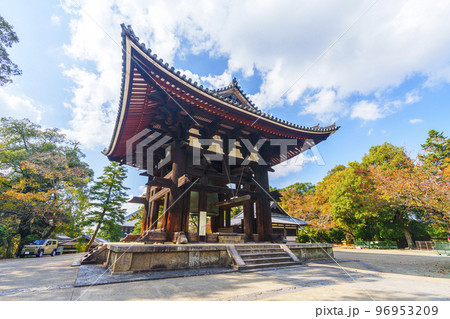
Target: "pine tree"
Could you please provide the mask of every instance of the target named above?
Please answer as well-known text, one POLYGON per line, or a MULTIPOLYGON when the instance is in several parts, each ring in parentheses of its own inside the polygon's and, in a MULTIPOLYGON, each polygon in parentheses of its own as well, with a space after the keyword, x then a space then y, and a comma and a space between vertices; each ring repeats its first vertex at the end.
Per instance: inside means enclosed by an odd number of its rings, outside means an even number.
POLYGON ((428 137, 425 143, 421 145, 422 148, 425 153, 421 155, 421 159, 427 164, 437 165, 440 169, 444 170, 448 164, 448 160, 450 157, 450 138, 446 137, 443 132, 438 132, 434 130, 430 130, 428 133, 428 137))
POLYGON ((128 188, 123 185, 127 171, 125 167, 115 162, 112 162, 104 168, 103 175, 95 183, 91 190, 91 204, 93 208, 87 215, 85 225, 92 225, 97 224, 94 232, 87 246, 87 250, 88 252, 97 234, 102 226, 108 229, 113 229, 115 224, 124 222, 126 210, 121 207, 127 200, 127 195, 126 191, 128 188))

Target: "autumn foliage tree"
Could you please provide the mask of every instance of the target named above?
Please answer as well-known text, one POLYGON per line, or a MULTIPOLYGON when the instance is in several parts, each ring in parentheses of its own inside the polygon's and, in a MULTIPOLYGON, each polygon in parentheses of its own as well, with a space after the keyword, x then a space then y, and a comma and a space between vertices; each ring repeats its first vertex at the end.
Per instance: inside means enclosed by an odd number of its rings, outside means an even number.
POLYGON ((351 162, 347 166, 339 165, 332 169, 310 193, 302 192, 299 183, 287 187, 282 194, 281 206, 291 214, 308 222, 309 233, 322 240, 331 240, 330 234, 334 231, 342 231, 347 241, 360 240, 393 240, 405 242, 409 247, 414 248, 414 239, 434 236, 439 237, 447 232, 449 236, 450 178, 448 160, 450 158, 449 139, 439 132, 429 131, 429 137, 423 147, 423 153, 414 161, 403 148, 386 143, 372 147, 360 162, 351 162))
MULTIPOLYGON (((9 118, 0 118, 0 171, 2 175, 0 193, 0 223, 7 225, 9 235, 8 240, 8 246, 12 245, 14 239, 18 240, 18 250, 33 237, 48 238, 56 229, 71 220, 71 214, 66 209, 64 201, 65 194, 70 187, 84 188, 90 180, 92 173, 87 164, 81 160, 83 156, 76 143, 69 140, 56 129, 44 129, 28 120, 16 120, 9 118)), ((10 255, 12 250, 8 249, 10 255)))

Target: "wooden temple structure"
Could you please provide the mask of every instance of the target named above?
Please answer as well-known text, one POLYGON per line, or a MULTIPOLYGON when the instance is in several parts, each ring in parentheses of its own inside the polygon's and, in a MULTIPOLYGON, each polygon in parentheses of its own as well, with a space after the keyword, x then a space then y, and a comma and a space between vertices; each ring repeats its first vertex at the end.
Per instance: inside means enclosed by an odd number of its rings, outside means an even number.
POLYGON ((213 90, 205 88, 174 69, 141 44, 131 28, 122 25, 123 60, 122 83, 119 111, 111 142, 104 153, 110 160, 142 169, 148 178, 145 197, 133 198, 134 202, 144 204, 146 210, 143 217, 142 236, 151 231, 159 231, 167 235, 169 242, 177 232, 190 233, 189 220, 209 217, 212 232, 227 232, 230 226, 230 211, 233 206, 243 206, 243 231, 247 240, 272 241, 271 201, 280 196, 277 192, 269 192, 268 172, 273 171, 272 167, 295 156, 326 139, 339 128, 335 125, 324 127, 306 127, 290 123, 267 114, 256 107, 242 90, 235 79, 226 87, 213 90), (281 147, 270 140, 288 139, 296 142, 288 144, 286 155, 282 156, 281 147), (221 160, 210 160, 216 154, 222 154, 221 160), (201 143, 202 139, 214 139, 213 143, 201 143), (157 147, 163 136, 167 142, 157 147), (194 161, 196 154, 200 156, 194 161))

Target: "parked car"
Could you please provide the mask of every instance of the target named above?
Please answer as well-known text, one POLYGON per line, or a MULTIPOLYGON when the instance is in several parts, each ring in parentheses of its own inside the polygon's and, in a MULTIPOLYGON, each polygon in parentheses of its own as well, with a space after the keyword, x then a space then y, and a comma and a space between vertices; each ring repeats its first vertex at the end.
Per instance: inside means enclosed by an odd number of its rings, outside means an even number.
POLYGON ((35 240, 31 243, 23 247, 21 252, 20 257, 24 257, 28 255, 34 255, 37 257, 41 257, 45 254, 50 254, 48 255, 54 256, 59 253, 58 248, 58 240, 52 239, 37 239, 39 240, 35 240))

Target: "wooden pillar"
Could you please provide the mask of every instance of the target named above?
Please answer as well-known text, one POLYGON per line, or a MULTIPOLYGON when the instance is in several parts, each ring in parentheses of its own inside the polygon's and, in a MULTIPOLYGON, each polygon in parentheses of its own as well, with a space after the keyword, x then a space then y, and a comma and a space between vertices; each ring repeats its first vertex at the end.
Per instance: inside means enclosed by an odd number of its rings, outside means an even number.
MULTIPOLYGON (((218 225, 218 228, 223 228, 224 226, 225 216, 225 212, 223 207, 219 207, 218 225)), ((218 196, 219 202, 220 202, 224 201, 224 197, 225 198, 223 194, 219 194, 218 196)))
POLYGON ((151 211, 150 218, 150 226, 149 224, 150 229, 155 229, 157 228, 157 224, 159 212, 159 206, 160 208, 159 201, 153 201, 150 206, 150 213, 151 211))
POLYGON ((143 233, 148 229, 149 225, 150 212, 149 209, 149 198, 151 194, 149 185, 148 187, 147 185, 146 192, 144 207, 143 219, 142 221, 141 234, 145 234, 143 233))
POLYGON ((256 218, 257 232, 261 241, 270 241, 272 238, 272 227, 270 203, 270 199, 266 192, 269 192, 268 171, 266 167, 260 165, 255 167, 255 179, 263 189, 259 188, 259 194, 258 198, 256 202, 256 218))
POLYGON ((218 231, 219 225, 219 216, 212 216, 211 219, 211 231, 214 233, 218 231))
MULTIPOLYGON (((182 212, 182 225, 181 230, 186 233, 189 231, 189 224, 190 196, 190 191, 187 191, 183 197, 182 212)), ((182 190, 184 192, 186 188, 187 187, 183 187, 182 190)))
POLYGON ((182 149, 182 145, 181 141, 174 141, 171 146, 172 148, 172 169, 171 178, 173 185, 171 188, 169 199, 169 209, 167 219, 167 225, 166 230, 168 234, 170 240, 173 238, 174 232, 181 231, 182 227, 182 216, 183 199, 180 197, 182 193, 180 188, 178 188, 178 179, 185 173, 186 159, 185 154, 182 149))
MULTIPOLYGON (((243 230, 248 240, 251 240, 254 232, 253 226, 254 212, 254 205, 252 201, 248 200, 243 203, 243 230)), ((248 184, 244 185, 244 190, 250 190, 250 186, 248 184)))
MULTIPOLYGON (((200 221, 200 211, 206 211, 207 207, 207 194, 203 187, 199 193, 199 206, 198 222, 198 226, 197 233, 199 233, 200 221)), ((200 177, 200 182, 202 186, 206 186, 208 180, 206 175, 204 175, 200 177)), ((206 235, 205 237, 201 236, 199 236, 200 241, 206 241, 206 235)))
POLYGON ((231 227, 231 208, 227 208, 226 211, 225 222, 226 220, 226 227, 231 227))
POLYGON ((167 231, 167 210, 169 202, 170 193, 169 193, 165 195, 163 205, 163 211, 162 213, 163 215, 160 220, 161 220, 161 228, 163 231, 167 231))

